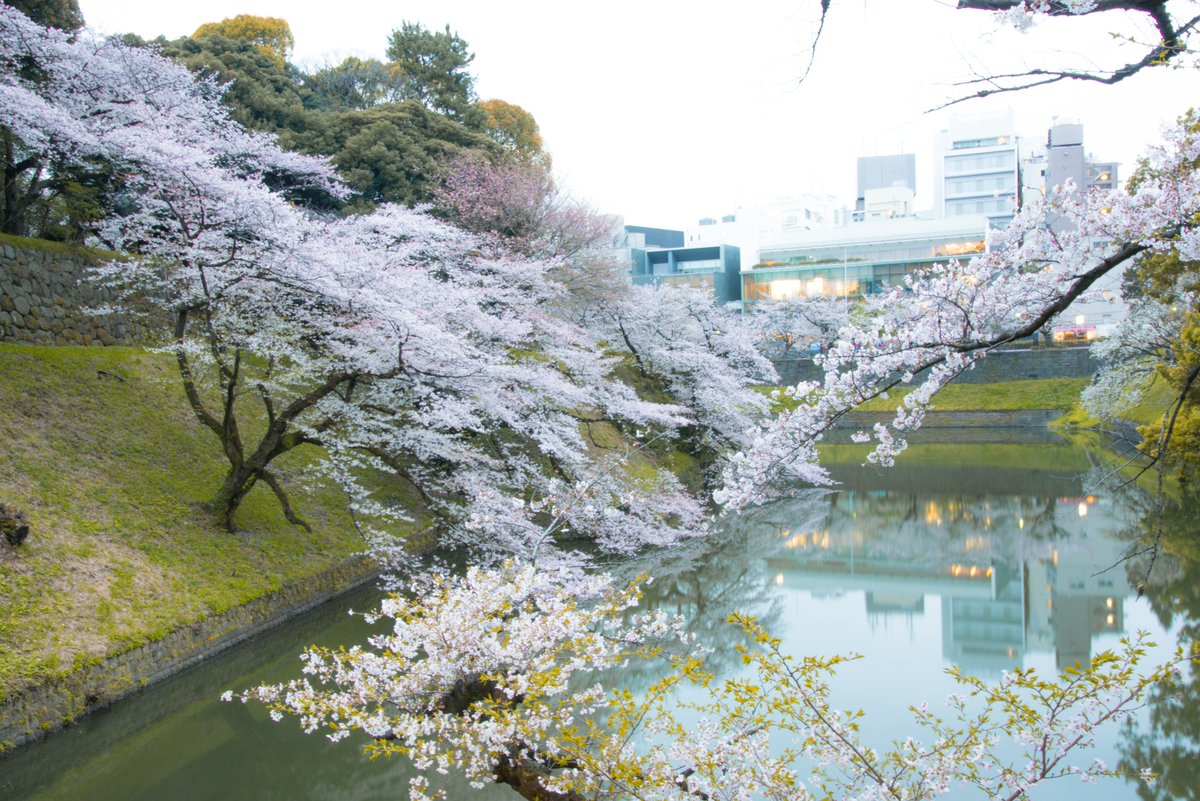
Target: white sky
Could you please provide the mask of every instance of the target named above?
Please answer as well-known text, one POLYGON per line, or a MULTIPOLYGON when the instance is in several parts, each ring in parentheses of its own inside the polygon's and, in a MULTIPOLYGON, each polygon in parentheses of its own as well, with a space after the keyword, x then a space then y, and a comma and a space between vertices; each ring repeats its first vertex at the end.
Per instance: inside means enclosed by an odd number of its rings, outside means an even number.
MULTIPOLYGON (((364 0, 207 0, 201 4, 158 0, 79 0, 88 25, 105 32, 134 32, 145 37, 190 35, 199 24, 244 13, 285 18, 297 39, 293 60, 307 67, 337 62, 349 55, 383 57, 389 33, 407 19, 440 30, 446 23, 472 46, 478 95, 519 104, 537 119, 560 181, 604 211, 623 215, 630 224, 684 228, 703 216, 727 215, 740 205, 808 192, 830 193, 852 205, 857 156, 909 152, 917 157, 918 209, 932 206, 930 146, 952 111, 924 112, 956 95, 952 83, 980 70, 1003 71, 1024 60, 1031 64, 1066 58, 1074 66, 1111 65, 1140 57, 1141 51, 1108 35, 1149 31, 1139 19, 1111 13, 1082 20, 1048 20, 1026 35, 1000 26, 991 14, 955 10, 953 0, 835 0, 810 76, 801 86, 819 0, 748 0, 710 4, 672 0, 612 0, 592 4, 514 0, 409 0, 399 3, 364 0)), ((1113 87, 1067 84, 959 105, 959 114, 1012 107, 1022 135, 1042 142, 1053 117, 1085 124, 1085 147, 1100 159, 1122 161, 1122 177, 1161 127, 1197 100, 1200 72, 1157 69, 1113 87)), ((1185 12, 1196 13, 1197 0, 1179 0, 1185 12)))

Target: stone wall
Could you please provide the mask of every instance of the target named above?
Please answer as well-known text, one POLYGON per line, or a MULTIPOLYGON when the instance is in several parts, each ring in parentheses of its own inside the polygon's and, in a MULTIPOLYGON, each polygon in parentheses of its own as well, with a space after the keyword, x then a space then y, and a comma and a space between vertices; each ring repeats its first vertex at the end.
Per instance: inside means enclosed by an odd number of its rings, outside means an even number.
POLYGON ((379 574, 376 562, 358 557, 310 579, 295 583, 254 601, 177 629, 161 639, 113 656, 99 663, 84 667, 56 681, 15 694, 0 702, 0 751, 35 740, 81 716, 109 705, 214 654, 369 581, 379 574))
POLYGON ((101 315, 91 314, 88 310, 109 304, 113 299, 113 291, 89 281, 88 270, 97 263, 97 256, 82 248, 72 248, 54 243, 21 242, 2 238, 0 242, 0 341, 42 345, 119 345, 142 344, 160 340, 165 330, 161 320, 141 314, 120 313, 101 315))
MULTIPOLYGON (((971 370, 960 375, 954 382, 961 384, 984 384, 1020 380, 1054 378, 1091 377, 1098 366, 1088 347, 1064 348, 1014 349, 992 351, 971 370)), ((784 384, 794 384, 800 381, 821 381, 822 373, 810 359, 791 359, 774 362, 784 384)))

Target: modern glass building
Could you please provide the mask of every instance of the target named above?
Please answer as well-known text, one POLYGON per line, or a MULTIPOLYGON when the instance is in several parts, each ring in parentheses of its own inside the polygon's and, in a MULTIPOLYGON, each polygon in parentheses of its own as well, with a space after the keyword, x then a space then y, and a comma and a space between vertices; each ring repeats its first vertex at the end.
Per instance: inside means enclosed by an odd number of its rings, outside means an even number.
POLYGON ((973 215, 946 219, 928 220, 905 218, 863 222, 836 229, 810 232, 774 246, 766 245, 760 251, 760 262, 742 273, 742 297, 744 301, 779 300, 800 296, 854 297, 878 293, 903 284, 904 276, 935 264, 984 252, 988 227, 987 216, 973 215))
POLYGON ((717 303, 722 304, 740 301, 741 262, 739 248, 731 245, 714 245, 698 247, 675 247, 655 250, 631 249, 631 271, 634 284, 687 286, 712 289, 717 303))

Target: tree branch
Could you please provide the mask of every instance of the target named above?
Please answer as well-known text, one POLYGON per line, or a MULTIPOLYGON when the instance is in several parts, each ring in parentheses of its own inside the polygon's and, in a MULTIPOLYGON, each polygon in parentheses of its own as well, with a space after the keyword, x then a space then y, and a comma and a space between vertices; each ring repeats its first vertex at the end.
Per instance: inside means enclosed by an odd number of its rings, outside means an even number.
MULTIPOLYGON (((1090 11, 1078 13, 1061 0, 1050 0, 1044 14, 1056 17, 1082 16, 1112 11, 1131 11, 1147 15, 1157 31, 1159 39, 1142 58, 1107 71, 1063 70, 1036 68, 1023 72, 989 75, 961 82, 957 86, 993 85, 947 102, 931 110, 939 110, 969 100, 1005 93, 1021 91, 1066 80, 1082 81, 1110 85, 1116 84, 1148 68, 1163 65, 1188 51, 1186 40, 1200 22, 1200 14, 1177 26, 1167 9, 1167 0, 1100 0, 1090 11)), ((994 13, 1024 7, 1024 0, 959 0, 957 8, 961 10, 976 10, 994 13)))
POLYGON ((289 523, 300 527, 310 534, 312 533, 312 527, 303 519, 296 515, 285 492, 275 476, 271 472, 264 470, 259 470, 259 477, 271 488, 280 504, 285 517, 289 523))

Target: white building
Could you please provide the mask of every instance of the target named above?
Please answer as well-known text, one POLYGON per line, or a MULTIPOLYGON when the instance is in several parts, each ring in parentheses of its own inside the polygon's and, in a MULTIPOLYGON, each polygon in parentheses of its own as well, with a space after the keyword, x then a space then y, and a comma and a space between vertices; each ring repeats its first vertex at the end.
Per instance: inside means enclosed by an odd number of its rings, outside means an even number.
POLYGON ((808 194, 795 197, 785 198, 754 206, 738 207, 734 213, 717 218, 705 218, 687 229, 685 240, 687 246, 730 244, 738 246, 742 255, 743 268, 757 263, 761 242, 797 233, 828 228, 844 224, 849 218, 849 211, 838 205, 833 195, 808 194))
POLYGON ((949 218, 966 215, 982 214, 987 216, 992 227, 1002 227, 1012 220, 1020 204, 1019 138, 1016 134, 1012 111, 1008 112, 952 116, 947 128, 938 134, 934 149, 934 216, 949 218))
MULTIPOLYGON (((1049 188, 1065 185, 1069 179, 1085 195, 1095 190, 1110 190, 1119 187, 1118 164, 1098 159, 1085 151, 1083 124, 1073 123, 1055 123, 1048 131, 1044 145, 1032 148, 1021 163, 1025 197, 1044 195, 1049 188)), ((1129 312, 1121 292, 1123 270, 1105 276, 1083 297, 1068 308, 1053 324, 1053 336, 1060 341, 1084 341, 1106 336, 1129 312)), ((1050 218, 1050 225, 1058 231, 1071 226, 1068 220, 1050 218)))

